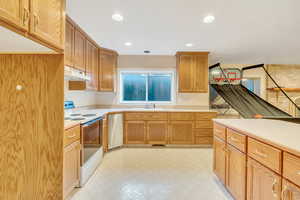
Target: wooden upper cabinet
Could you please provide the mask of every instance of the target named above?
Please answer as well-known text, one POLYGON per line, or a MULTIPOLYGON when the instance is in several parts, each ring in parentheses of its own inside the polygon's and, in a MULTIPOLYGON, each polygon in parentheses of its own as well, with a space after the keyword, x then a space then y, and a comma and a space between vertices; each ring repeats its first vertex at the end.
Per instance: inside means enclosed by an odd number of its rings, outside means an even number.
POLYGON ((227 150, 226 161, 226 185, 229 190, 236 200, 245 200, 246 194, 246 155, 233 147, 229 145, 227 145, 226 152, 227 150))
POLYGON ((226 153, 225 151, 226 145, 224 141, 216 137, 214 137, 214 157, 213 170, 216 175, 223 184, 225 185, 226 175, 226 153))
POLYGON ((208 92, 208 52, 178 52, 177 55, 177 61, 178 83, 178 89, 180 93, 204 93, 208 92))
POLYGON ((191 77, 195 76, 193 74, 193 56, 189 55, 183 55, 178 57, 178 79, 179 83, 178 84, 179 88, 179 92, 193 92, 193 78, 191 77))
POLYGON ((74 48, 75 26, 68 20, 66 20, 66 24, 65 35, 66 33, 65 40, 65 65, 70 67, 74 67, 74 48))
POLYGON ((192 121, 171 121, 169 124, 169 130, 170 144, 194 144, 194 131, 193 133, 194 122, 192 121))
POLYGON ((30 33, 40 40, 53 46, 59 49, 64 49, 65 25, 65 0, 30 0, 31 21, 30 22, 30 33))
POLYGON ((198 93, 204 92, 202 93, 208 92, 208 56, 206 55, 201 55, 197 56, 194 56, 194 74, 193 72, 194 78, 193 87, 194 87, 193 91, 196 92, 200 92, 198 93))
POLYGON ((274 172, 263 166, 257 162, 252 159, 248 158, 247 177, 247 200, 280 200, 281 198, 281 177, 274 172))
POLYGON ((65 26, 65 0, 0 0, 0 24, 12 30, 13 31, 40 43, 60 53, 64 50, 65 26))
POLYGON ((98 49, 91 41, 87 40, 86 43, 86 74, 92 79, 89 81, 87 81, 87 89, 90 90, 95 90, 95 92, 98 88, 98 49))
POLYGON ((147 124, 147 140, 149 144, 167 144, 168 122, 167 124, 167 121, 148 121, 147 124))
POLYGON ((75 44, 74 51, 74 67, 79 70, 84 71, 86 70, 86 63, 85 65, 86 59, 85 55, 86 53, 85 49, 86 47, 86 40, 85 35, 81 32, 79 30, 75 29, 75 39, 74 46, 75 44))
POLYGON ((117 60, 117 56, 116 52, 115 52, 102 49, 101 48, 100 53, 99 64, 100 62, 99 69, 99 91, 115 92, 115 80, 116 74, 117 60))
POLYGON ((0 19, 6 23, 15 27, 16 28, 23 30, 28 30, 29 20, 30 15, 29 10, 29 0, 0 0, 0 19))

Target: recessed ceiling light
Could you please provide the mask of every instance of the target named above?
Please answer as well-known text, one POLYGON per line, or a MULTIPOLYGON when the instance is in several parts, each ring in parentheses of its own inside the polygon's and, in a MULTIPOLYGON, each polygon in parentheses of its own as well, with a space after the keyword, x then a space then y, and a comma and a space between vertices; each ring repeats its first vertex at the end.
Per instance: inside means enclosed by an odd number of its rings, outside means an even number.
POLYGON ((123 44, 126 46, 132 46, 132 43, 131 42, 127 42, 123 44))
POLYGON ((194 45, 192 43, 188 43, 187 42, 186 47, 192 47, 194 45))
POLYGON ((207 15, 209 16, 204 17, 203 22, 209 24, 207 23, 212 23, 215 19, 216 18, 212 15, 207 15))
POLYGON ((124 18, 121 14, 115 13, 117 14, 113 14, 112 17, 113 20, 120 22, 124 20, 124 18))

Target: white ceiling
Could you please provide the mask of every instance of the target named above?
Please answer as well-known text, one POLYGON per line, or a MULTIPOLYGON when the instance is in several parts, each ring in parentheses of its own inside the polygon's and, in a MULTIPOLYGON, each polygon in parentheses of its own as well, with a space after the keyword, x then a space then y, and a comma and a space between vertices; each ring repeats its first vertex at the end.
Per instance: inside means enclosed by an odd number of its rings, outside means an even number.
POLYGON ((219 61, 223 63, 273 63, 300 64, 300 0, 294 0, 90 0, 86 1, 78 0, 68 0, 67 7, 67 13, 94 39, 103 47, 112 48, 125 55, 133 54, 137 55, 142 54, 144 50, 151 50, 152 54, 173 55, 178 51, 186 50, 190 51, 206 50, 211 52, 211 63, 219 61), (202 19, 209 14, 215 15, 216 21, 211 24, 203 24, 202 19), (125 17, 122 23, 111 20, 111 15, 116 12, 120 13, 125 17), (185 43, 193 43, 194 47, 185 47, 185 43), (132 46, 128 47, 123 44, 127 42, 132 42, 132 46))

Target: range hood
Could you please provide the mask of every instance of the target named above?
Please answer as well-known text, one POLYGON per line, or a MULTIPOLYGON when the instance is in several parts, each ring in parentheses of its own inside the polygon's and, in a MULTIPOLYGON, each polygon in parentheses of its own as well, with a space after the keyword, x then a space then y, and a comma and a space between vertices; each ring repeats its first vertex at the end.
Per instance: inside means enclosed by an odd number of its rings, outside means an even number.
POLYGON ((91 76, 87 75, 86 74, 84 71, 78 70, 71 67, 65 66, 64 69, 64 78, 65 80, 76 81, 89 81, 91 80, 91 76))

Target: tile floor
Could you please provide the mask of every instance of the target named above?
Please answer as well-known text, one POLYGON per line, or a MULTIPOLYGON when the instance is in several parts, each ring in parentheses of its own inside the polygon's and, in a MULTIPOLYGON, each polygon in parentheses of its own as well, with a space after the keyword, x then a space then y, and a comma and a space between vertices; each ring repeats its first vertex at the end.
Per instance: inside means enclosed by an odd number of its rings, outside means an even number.
POLYGON ((106 154, 102 163, 95 174, 83 188, 77 190, 70 200, 231 200, 231 197, 217 181, 212 172, 212 149, 208 148, 122 148, 106 154))

